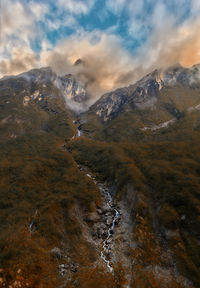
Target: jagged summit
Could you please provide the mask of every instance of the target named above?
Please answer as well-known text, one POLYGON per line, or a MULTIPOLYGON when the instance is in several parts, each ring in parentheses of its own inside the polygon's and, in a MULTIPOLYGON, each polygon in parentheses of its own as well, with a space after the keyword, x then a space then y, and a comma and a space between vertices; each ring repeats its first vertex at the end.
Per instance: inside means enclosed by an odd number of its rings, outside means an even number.
POLYGON ((121 88, 103 95, 92 107, 96 114, 105 122, 114 118, 122 111, 127 104, 131 104, 131 106, 140 109, 144 109, 148 107, 154 110, 154 104, 157 102, 160 91, 165 88, 170 87, 180 86, 189 88, 193 89, 200 88, 200 65, 196 65, 190 68, 185 68, 179 65, 178 66, 167 68, 169 69, 163 70, 164 69, 155 70, 151 73, 145 76, 134 84, 127 87, 121 88))
POLYGON ((85 61, 79 58, 80 59, 78 59, 74 62, 74 66, 78 66, 86 64, 85 63, 85 61))
POLYGON ((27 87, 27 89, 31 88, 31 90, 37 90, 41 93, 43 88, 47 86, 52 85, 59 90, 60 93, 64 98, 69 109, 79 112, 86 110, 86 106, 85 102, 88 100, 88 96, 85 85, 74 76, 71 74, 67 74, 63 76, 59 76, 49 67, 42 67, 44 68, 33 69, 27 72, 25 72, 16 76, 10 76, 2 78, 0 81, 9 81, 8 84, 14 87, 18 85, 17 81, 21 79, 24 83, 20 89, 27 87))
MULTIPOLYGON (((127 87, 117 89, 117 90, 105 94, 90 108, 105 122, 118 116, 127 104, 131 104, 131 106, 140 109, 144 109, 148 107, 153 109, 154 105, 157 101, 159 93, 165 88, 179 85, 193 89, 200 87, 200 65, 195 65, 190 68, 185 68, 179 65, 165 69, 157 69, 145 76, 135 83, 127 87)), ((11 81, 9 85, 16 85, 15 80, 22 79, 34 89, 34 86, 38 86, 38 89, 45 85, 53 84, 60 92, 64 98, 69 109, 70 109, 79 113, 87 110, 90 105, 89 97, 86 85, 71 74, 67 74, 63 76, 59 76, 49 67, 42 67, 44 68, 34 69, 15 76, 10 76, 2 78, 0 81, 11 81)), ((75 66, 84 64, 83 59, 77 59, 74 64, 75 66)))
POLYGON ((200 182, 199 154, 200 128, 200 108, 199 65, 189 69, 181 68, 170 68, 165 71, 155 70, 134 84, 106 94, 89 110, 81 115, 76 115, 66 108, 77 109, 87 103, 87 93, 84 85, 72 75, 58 76, 49 68, 35 69, 14 77, 9 77, 0 81, 0 172, 1 176, 0 189, 0 219, 2 223, 0 237, 1 257, 0 282, 2 287, 75 287, 77 283, 81 287, 138 287, 152 287, 195 288, 200 287, 198 254, 200 234, 199 200, 200 182))

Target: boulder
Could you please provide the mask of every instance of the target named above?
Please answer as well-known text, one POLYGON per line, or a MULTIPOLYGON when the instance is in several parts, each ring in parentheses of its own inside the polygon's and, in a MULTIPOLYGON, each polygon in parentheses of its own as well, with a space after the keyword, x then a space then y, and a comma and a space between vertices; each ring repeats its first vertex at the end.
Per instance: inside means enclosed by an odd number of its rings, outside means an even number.
POLYGON ((111 225, 113 221, 112 217, 108 217, 106 220, 106 225, 109 226, 111 225))
POLYGON ((60 248, 56 247, 55 247, 51 250, 51 254, 53 254, 59 259, 63 258, 62 257, 62 253, 60 248))

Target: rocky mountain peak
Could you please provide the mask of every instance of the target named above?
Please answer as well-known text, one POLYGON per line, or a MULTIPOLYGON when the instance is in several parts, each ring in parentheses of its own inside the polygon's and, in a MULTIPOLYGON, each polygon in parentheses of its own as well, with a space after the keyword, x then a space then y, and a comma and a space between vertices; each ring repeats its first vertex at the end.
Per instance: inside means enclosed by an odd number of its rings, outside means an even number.
MULTIPOLYGON (((37 93, 41 94, 45 87, 52 85, 59 90, 60 94, 64 97, 66 104, 70 109, 75 110, 79 112, 85 110, 85 103, 88 98, 88 96, 85 85, 81 82, 74 76, 70 74, 67 74, 63 76, 59 76, 49 67, 46 67, 38 69, 33 69, 29 71, 16 76, 3 77, 0 81, 9 81, 8 85, 14 88, 18 87, 23 90, 31 90, 31 93, 37 93)), ((81 59, 79 59, 75 62, 80 63, 81 59)))
POLYGON ((79 58, 80 59, 78 59, 74 62, 74 66, 78 66, 83 65, 85 64, 85 60, 84 62, 83 60, 79 58))
POLYGON ((127 87, 118 89, 112 92, 108 93, 104 95, 93 105, 91 109, 95 111, 96 115, 100 117, 102 121, 106 122, 114 118, 120 114, 120 113, 128 103, 133 107, 140 109, 153 108, 157 100, 162 89, 169 87, 181 86, 186 87, 193 89, 200 87, 200 65, 196 65, 190 68, 185 68, 179 65, 174 67, 171 67, 165 70, 161 69, 156 70, 150 73, 134 84, 127 87))
POLYGON ((55 83, 56 85, 60 90, 65 99, 66 103, 71 110, 81 111, 85 109, 85 103, 88 99, 88 96, 85 85, 81 82, 76 79, 74 75, 69 74, 61 77, 57 77, 55 83))

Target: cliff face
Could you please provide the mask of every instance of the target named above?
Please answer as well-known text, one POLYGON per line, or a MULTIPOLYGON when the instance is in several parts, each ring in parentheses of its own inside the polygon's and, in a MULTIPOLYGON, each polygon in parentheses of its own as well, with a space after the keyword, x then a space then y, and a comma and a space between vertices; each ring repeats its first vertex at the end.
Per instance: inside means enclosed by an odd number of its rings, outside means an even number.
POLYGON ((166 88, 174 88, 180 86, 192 89, 200 89, 200 69, 199 65, 196 65, 191 68, 186 69, 181 67, 170 68, 164 71, 156 70, 145 77, 133 85, 124 88, 118 89, 116 91, 106 94, 96 102, 92 108, 102 121, 106 122, 115 118, 121 114, 122 110, 126 110, 127 103, 128 104, 135 108, 143 110, 147 108, 156 109, 156 103, 160 96, 161 91, 166 88))

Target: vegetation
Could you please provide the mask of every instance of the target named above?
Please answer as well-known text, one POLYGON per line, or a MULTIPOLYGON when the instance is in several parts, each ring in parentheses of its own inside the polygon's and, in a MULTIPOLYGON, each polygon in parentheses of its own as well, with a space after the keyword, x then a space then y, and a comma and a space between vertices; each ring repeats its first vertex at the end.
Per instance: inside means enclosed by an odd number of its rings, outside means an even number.
MULTIPOLYGON (((200 182, 199 177, 200 165, 199 148, 200 138, 198 129, 191 128, 199 115, 200 114, 196 111, 182 119, 173 127, 152 133, 147 134, 143 145, 140 138, 136 138, 133 143, 123 141, 119 143, 111 142, 108 143, 99 141, 89 140, 85 138, 78 139, 70 145, 74 158, 80 163, 90 167, 95 173, 99 173, 104 180, 110 181, 115 183, 117 187, 117 197, 121 199, 131 198, 127 196, 128 190, 128 184, 132 184, 137 195, 137 201, 132 197, 132 201, 129 205, 132 210, 133 222, 137 214, 144 219, 148 230, 147 234, 156 244, 154 250, 152 242, 149 246, 143 246, 139 253, 143 260, 142 268, 147 264, 152 265, 153 259, 157 259, 158 263, 162 263, 162 254, 164 255, 162 248, 167 246, 172 252, 177 268, 181 275, 192 281, 197 288, 200 284, 199 273, 200 255, 199 251, 200 227, 200 193, 200 182), (150 254, 146 252, 151 250, 150 254)), ((142 278, 143 280, 148 275, 144 270, 142 278)), ((140 280, 136 286, 143 287, 140 280)), ((138 231, 136 226, 134 233, 137 235, 138 231)), ((141 234, 144 229, 138 228, 141 234)), ((138 255, 138 250, 132 254, 138 255)), ((123 124, 129 126, 124 120, 123 124)))
POLYGON ((67 259, 71 257, 79 266, 77 272, 72 275, 66 287, 123 287, 126 283, 123 268, 120 264, 115 268, 115 275, 107 273, 103 269, 93 265, 98 256, 94 246, 86 238, 84 216, 93 211, 96 203, 101 203, 99 192, 95 184, 78 169, 77 164, 85 166, 93 172, 101 180, 113 185, 113 195, 117 201, 124 201, 134 224, 133 233, 136 245, 129 253, 132 263, 133 277, 131 287, 141 288, 148 287, 157 288, 186 287, 200 287, 200 251, 199 247, 200 235, 200 166, 199 145, 200 141, 199 128, 199 111, 188 112, 187 107, 197 105, 199 97, 198 90, 189 91, 178 86, 176 90, 165 90, 157 103, 158 113, 147 109, 138 110, 128 105, 119 117, 108 123, 101 123, 93 112, 89 113, 87 123, 83 124, 84 136, 70 140, 75 133, 76 129, 69 114, 64 107, 64 101, 53 86, 30 87, 24 79, 14 79, 0 82, 0 213, 0 282, 15 288, 14 283, 24 283, 24 287, 58 287, 60 281, 58 268, 61 260, 51 252, 58 247, 67 259), (156 125, 163 121, 167 121, 176 116, 177 122, 166 129, 141 131, 141 128, 150 123, 156 125), (39 88, 47 101, 30 101, 27 107, 23 105, 24 89, 29 97, 39 88), (165 272, 168 268, 181 274, 178 278, 165 272), (179 115, 173 115, 175 106, 179 115), (189 92, 193 93, 191 99, 187 96, 189 92), (185 282, 186 278, 192 282, 185 282))

